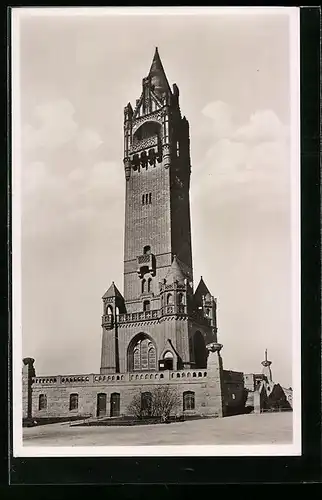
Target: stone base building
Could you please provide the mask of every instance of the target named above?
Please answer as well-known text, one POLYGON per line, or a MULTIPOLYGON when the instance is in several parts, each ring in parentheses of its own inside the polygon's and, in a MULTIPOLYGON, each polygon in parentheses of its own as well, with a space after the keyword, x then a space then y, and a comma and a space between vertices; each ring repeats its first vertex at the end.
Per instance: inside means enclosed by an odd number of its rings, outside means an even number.
MULTIPOLYGON (((190 212, 190 177, 191 171, 189 123, 180 111, 178 85, 169 86, 157 48, 149 72, 142 82, 142 93, 133 108, 129 102, 124 110, 124 174, 126 186, 125 208, 124 285, 122 294, 113 282, 102 298, 102 341, 100 374, 36 376, 32 357, 23 360, 23 418, 67 417, 75 415, 106 416, 116 417, 127 413, 128 406, 135 394, 149 395, 155 386, 167 384, 177 389, 182 401, 181 414, 221 416, 244 410, 249 393, 254 393, 254 407, 257 403, 255 376, 224 370, 217 335, 217 302, 202 278, 195 289, 193 275, 190 212)), ((264 391, 262 383, 260 393, 264 391)))

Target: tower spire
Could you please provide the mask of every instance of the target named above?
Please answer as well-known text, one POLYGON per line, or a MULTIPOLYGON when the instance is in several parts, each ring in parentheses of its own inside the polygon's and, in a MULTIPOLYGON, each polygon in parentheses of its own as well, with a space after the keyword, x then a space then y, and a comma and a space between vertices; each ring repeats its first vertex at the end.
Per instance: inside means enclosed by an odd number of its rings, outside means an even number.
POLYGON ((149 77, 151 78, 151 82, 154 87, 154 90, 157 95, 161 97, 165 93, 171 93, 170 85, 169 84, 162 64, 158 49, 158 47, 156 47, 149 73, 149 77))

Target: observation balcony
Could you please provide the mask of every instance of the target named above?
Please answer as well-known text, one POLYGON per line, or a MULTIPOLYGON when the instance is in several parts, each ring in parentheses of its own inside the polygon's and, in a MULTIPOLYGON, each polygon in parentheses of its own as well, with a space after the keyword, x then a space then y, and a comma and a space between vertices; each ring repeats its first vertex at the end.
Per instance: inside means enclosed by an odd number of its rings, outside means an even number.
MULTIPOLYGON (((130 149, 130 154, 140 152, 140 151, 152 148, 158 147, 159 141, 158 135, 154 135, 156 136, 153 136, 134 141, 131 148, 130 149)), ((155 150, 153 150, 157 153, 159 151, 155 150)))
MULTIPOLYGON (((165 316, 180 316, 187 315, 187 306, 183 304, 172 304, 164 306, 160 309, 154 309, 146 311, 142 311, 130 313, 123 313, 116 316, 116 319, 112 314, 102 316, 102 327, 108 330, 114 328, 115 324, 121 324, 153 320, 159 320, 165 316)), ((208 318, 199 314, 194 313, 192 316, 197 322, 207 325, 207 326, 211 326, 211 320, 208 318)))
POLYGON ((114 325, 114 318, 112 314, 107 314, 109 315, 103 315, 102 318, 102 327, 103 327, 107 329, 112 329, 114 325))

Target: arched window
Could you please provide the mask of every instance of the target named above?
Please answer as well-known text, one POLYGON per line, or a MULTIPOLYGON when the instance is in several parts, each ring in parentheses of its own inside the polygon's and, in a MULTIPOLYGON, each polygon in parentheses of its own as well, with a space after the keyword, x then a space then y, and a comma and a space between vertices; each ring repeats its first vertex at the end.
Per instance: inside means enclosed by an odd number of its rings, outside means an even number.
POLYGON ((145 300, 143 303, 143 311, 150 311, 150 302, 149 300, 145 300))
MULTIPOLYGON (((149 121, 144 123, 138 128, 134 134, 134 142, 140 141, 140 140, 151 137, 155 136, 159 136, 161 132, 161 126, 158 122, 149 121)), ((140 109, 142 108, 141 106, 140 109)))
POLYGON ((178 293, 177 300, 178 298, 178 305, 183 305, 184 303, 184 297, 183 293, 178 293))
POLYGON ((146 204, 145 203, 145 194, 143 194, 142 197, 142 205, 146 204))
POLYGON ((43 410, 47 409, 47 396, 44 394, 40 394, 39 397, 39 407, 38 405, 39 410, 43 410))
POLYGON ((70 394, 69 407, 69 411, 76 410, 78 409, 78 394, 76 393, 72 393, 74 394, 70 394))
POLYGON ((148 281, 147 288, 148 292, 151 292, 151 288, 152 278, 149 278, 148 281))
POLYGON ((167 305, 171 305, 173 302, 173 297, 171 293, 168 293, 167 296, 167 305))
POLYGON ((156 366, 156 351, 154 346, 151 342, 151 345, 148 345, 148 369, 150 370, 154 370, 156 366))
POLYGON ((134 370, 140 370, 141 366, 141 362, 140 347, 140 340, 134 349, 133 354, 134 366, 134 370))
POLYGON ((106 315, 113 315, 113 309, 111 305, 107 305, 106 310, 106 315))
POLYGON ((145 287, 146 281, 147 280, 143 279, 141 285, 141 292, 144 293, 145 291, 145 287))
POLYGON ((185 391, 183 394, 183 410, 194 410, 195 408, 195 393, 192 391, 185 391))
POLYGON ((139 334, 131 343, 129 347, 128 355, 129 365, 129 371, 139 371, 156 370, 157 362, 156 348, 153 342, 144 334, 139 334))
POLYGON ((152 396, 151 392, 143 392, 141 395, 141 412, 142 416, 147 416, 151 415, 152 409, 152 396))
POLYGON ((153 203, 152 202, 152 194, 150 191, 149 196, 149 204, 153 203))
POLYGON ((149 254, 151 253, 151 249, 150 245, 145 245, 143 251, 144 255, 149 254))

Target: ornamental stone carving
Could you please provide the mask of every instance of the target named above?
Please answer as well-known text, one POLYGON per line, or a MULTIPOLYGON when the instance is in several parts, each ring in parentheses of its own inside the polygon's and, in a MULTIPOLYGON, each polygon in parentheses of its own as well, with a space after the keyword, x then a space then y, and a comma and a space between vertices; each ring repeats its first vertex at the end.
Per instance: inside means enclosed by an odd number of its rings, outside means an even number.
POLYGON ((206 348, 211 352, 217 352, 219 353, 223 346, 222 344, 214 342, 207 344, 206 348))
POLYGON ((157 111, 150 113, 150 114, 135 118, 135 120, 133 124, 133 134, 137 128, 142 124, 148 121, 155 121, 159 123, 162 123, 163 114, 162 110, 157 110, 157 111))

